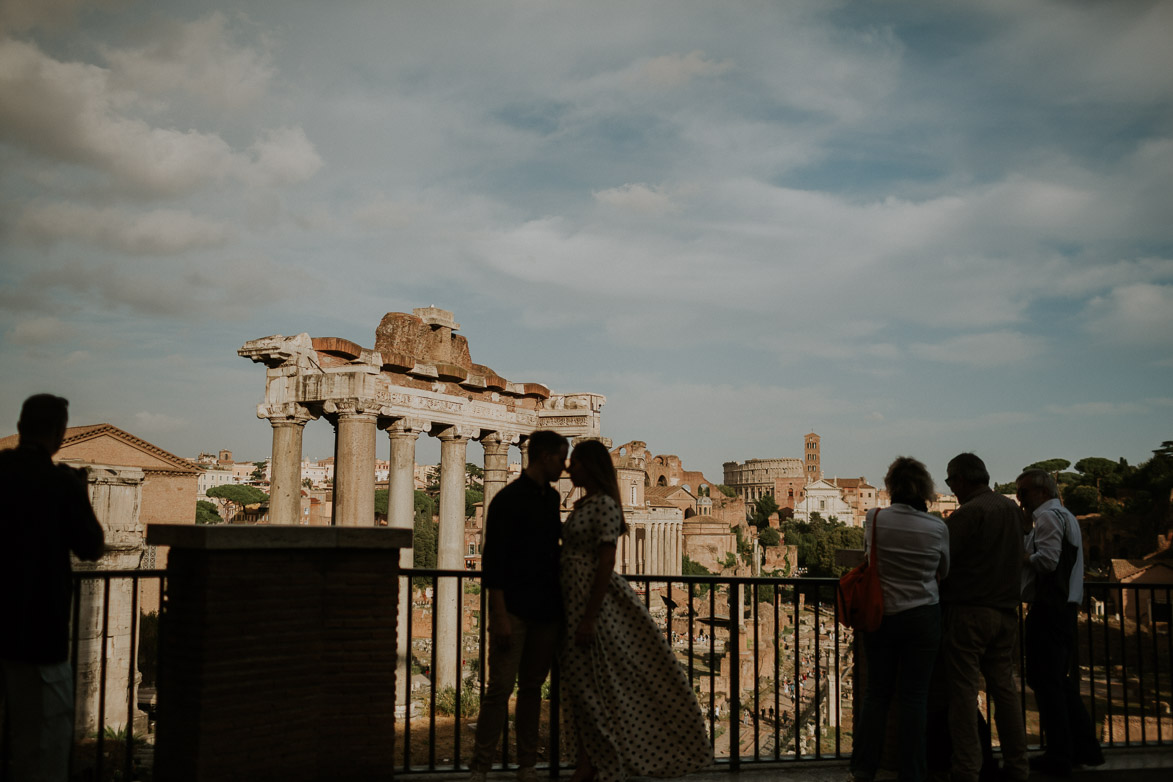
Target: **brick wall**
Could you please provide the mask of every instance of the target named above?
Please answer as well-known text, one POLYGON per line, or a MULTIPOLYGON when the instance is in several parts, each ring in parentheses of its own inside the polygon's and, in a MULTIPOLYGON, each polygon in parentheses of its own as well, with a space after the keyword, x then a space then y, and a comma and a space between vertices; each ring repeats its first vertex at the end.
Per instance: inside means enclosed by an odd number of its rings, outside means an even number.
POLYGON ((389 778, 392 764, 398 551, 350 549, 200 550, 173 547, 169 555, 167 604, 162 623, 155 778, 174 780, 304 780, 389 778))

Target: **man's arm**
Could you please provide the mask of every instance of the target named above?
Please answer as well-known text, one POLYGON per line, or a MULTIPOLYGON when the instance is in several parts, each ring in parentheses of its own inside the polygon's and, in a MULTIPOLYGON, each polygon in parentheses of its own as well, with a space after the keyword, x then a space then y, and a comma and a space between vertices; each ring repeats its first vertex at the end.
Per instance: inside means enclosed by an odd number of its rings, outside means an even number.
POLYGON ((508 577, 506 555, 512 548, 510 538, 510 523, 511 515, 506 496, 498 494, 491 502, 486 516, 482 557, 482 585, 488 592, 488 607, 489 615, 488 628, 491 642, 498 644, 507 649, 511 638, 511 625, 508 615, 504 591, 508 577))
POLYGON ((1044 573, 1054 572, 1060 557, 1063 534, 1062 517, 1055 512, 1048 510, 1035 519, 1033 538, 1033 549, 1027 552, 1027 565, 1037 572, 1044 573))

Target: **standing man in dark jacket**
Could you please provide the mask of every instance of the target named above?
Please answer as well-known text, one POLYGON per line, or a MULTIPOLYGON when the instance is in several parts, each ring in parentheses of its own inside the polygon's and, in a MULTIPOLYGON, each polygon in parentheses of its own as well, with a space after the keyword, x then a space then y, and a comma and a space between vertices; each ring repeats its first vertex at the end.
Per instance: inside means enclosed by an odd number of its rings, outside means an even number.
POLYGON ((979 740, 977 700, 983 679, 993 705, 1004 762, 1005 775, 1012 782, 1021 782, 1029 776, 1026 738, 1018 691, 1014 678, 1014 655, 1017 643, 1022 563, 1021 512, 1014 501, 990 490, 987 466, 973 453, 962 453, 948 463, 946 482, 962 505, 945 521, 949 529, 951 570, 939 587, 944 612, 943 654, 949 697, 949 721, 952 749, 952 779, 958 782, 977 782, 982 766, 982 744, 979 740))
POLYGON ((0 515, 0 660, 3 671, 0 693, 4 706, 4 757, 0 759, 1 777, 18 782, 25 780, 66 780, 72 739, 74 706, 73 679, 68 657, 72 581, 70 552, 85 560, 98 560, 104 548, 104 534, 88 500, 86 472, 52 462, 64 439, 68 414, 68 400, 48 394, 37 394, 24 401, 18 426, 19 442, 17 448, 0 452, 0 478, 7 503, 0 515))
POLYGON ((559 634, 562 615, 559 574, 561 520, 559 494, 550 484, 558 479, 566 467, 569 444, 565 436, 544 429, 529 436, 527 466, 520 477, 496 494, 488 508, 482 557, 483 587, 488 590, 489 630, 489 676, 478 719, 470 782, 483 782, 491 765, 507 715, 508 700, 516 682, 518 686, 515 723, 519 782, 535 782, 540 710, 540 689, 549 672, 559 634))

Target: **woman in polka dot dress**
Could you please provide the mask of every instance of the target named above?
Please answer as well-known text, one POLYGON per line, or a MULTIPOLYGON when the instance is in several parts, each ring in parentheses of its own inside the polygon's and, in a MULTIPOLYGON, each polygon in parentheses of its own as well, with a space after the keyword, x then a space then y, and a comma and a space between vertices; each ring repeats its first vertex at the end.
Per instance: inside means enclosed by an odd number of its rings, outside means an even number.
POLYGON ((697 700, 666 639, 624 577, 614 572, 617 539, 625 531, 617 479, 608 449, 599 441, 587 441, 575 447, 568 470, 575 485, 586 490, 562 530, 561 583, 568 632, 562 650, 562 692, 578 743, 578 761, 571 782, 617 782, 631 776, 676 777, 712 764, 712 751, 697 700))

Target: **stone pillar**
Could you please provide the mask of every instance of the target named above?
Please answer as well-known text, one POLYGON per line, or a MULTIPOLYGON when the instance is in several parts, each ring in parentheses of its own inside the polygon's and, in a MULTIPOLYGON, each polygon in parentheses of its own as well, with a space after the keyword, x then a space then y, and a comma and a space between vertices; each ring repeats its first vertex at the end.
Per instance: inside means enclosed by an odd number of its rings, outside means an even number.
POLYGON ((135 721, 134 732, 138 736, 145 732, 145 715, 137 720, 137 652, 132 643, 131 624, 145 608, 133 606, 135 587, 130 575, 139 567, 144 549, 143 528, 140 518, 144 472, 139 468, 87 465, 90 502, 105 534, 105 550, 98 562, 74 562, 76 571, 127 571, 125 578, 111 576, 108 602, 103 581, 99 579, 82 580, 80 596, 78 638, 78 658, 74 662, 77 680, 74 734, 77 739, 92 735, 107 726, 116 729, 125 728, 130 720, 135 721), (102 704, 100 692, 104 685, 106 696, 102 704))
POLYGON ((484 516, 486 520, 490 502, 498 491, 505 486, 508 479, 508 457, 509 447, 514 437, 508 433, 493 432, 481 439, 484 450, 484 516))
POLYGON ((370 527, 374 525, 374 501, 376 414, 374 405, 363 400, 351 400, 347 403, 336 405, 337 431, 337 457, 335 465, 334 496, 334 517, 336 526, 357 526, 370 527))
POLYGON ((301 470, 303 433, 305 424, 314 417, 300 405, 288 404, 273 410, 267 416, 273 428, 273 442, 272 449, 269 523, 276 525, 290 525, 304 523, 301 512, 301 470))
POLYGON ((521 468, 523 472, 528 467, 528 451, 529 443, 528 439, 523 439, 518 445, 521 456, 521 468))
MULTIPOLYGON (((426 422, 399 418, 387 427, 390 444, 388 523, 389 528, 414 530, 414 482, 415 448, 419 434, 426 429, 426 422)), ((400 585, 398 600, 396 682, 396 712, 399 717, 406 708, 407 696, 410 687, 411 669, 410 664, 411 658, 410 639, 407 632, 407 623, 411 608, 411 583, 405 579, 405 583, 400 585)), ((399 565, 401 569, 411 568, 413 564, 413 547, 409 545, 399 550, 399 565)))
MULTIPOLYGON (((441 441, 441 464, 437 568, 458 570, 464 567, 463 551, 465 520, 465 488, 467 444, 472 432, 453 425, 437 435, 441 441)), ((460 662, 458 653, 462 634, 462 607, 458 605, 457 585, 453 578, 441 578, 437 586, 434 609, 437 617, 437 635, 434 640, 437 661, 433 679, 437 688, 454 687, 460 662)))

